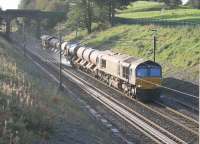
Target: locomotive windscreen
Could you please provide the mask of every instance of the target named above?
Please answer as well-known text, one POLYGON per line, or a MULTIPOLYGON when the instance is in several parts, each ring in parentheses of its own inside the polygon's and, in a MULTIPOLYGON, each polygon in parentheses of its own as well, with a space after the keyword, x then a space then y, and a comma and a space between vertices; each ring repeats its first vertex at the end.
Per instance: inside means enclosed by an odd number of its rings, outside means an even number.
POLYGON ((150 77, 161 77, 161 70, 158 66, 157 68, 150 68, 150 77))
POLYGON ((139 77, 161 77, 161 68, 157 66, 141 66, 137 68, 136 72, 136 76, 139 77))

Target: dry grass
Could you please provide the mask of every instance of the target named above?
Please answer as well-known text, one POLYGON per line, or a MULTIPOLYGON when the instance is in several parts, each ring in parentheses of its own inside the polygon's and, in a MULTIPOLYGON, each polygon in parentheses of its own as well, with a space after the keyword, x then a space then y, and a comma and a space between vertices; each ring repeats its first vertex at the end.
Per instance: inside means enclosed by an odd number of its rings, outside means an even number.
POLYGON ((17 69, 16 63, 9 62, 8 58, 2 57, 0 61, 1 66, 0 69, 0 74, 1 78, 0 85, 0 113, 1 117, 0 122, 1 126, 0 131, 0 143, 8 143, 12 141, 13 143, 17 143, 17 141, 21 143, 27 143, 27 135, 32 138, 30 140, 35 140, 35 135, 39 135, 42 139, 47 139, 51 131, 52 133, 51 119, 51 115, 47 107, 42 104, 34 93, 35 89, 33 86, 33 82, 26 77, 24 73, 17 69))
POLYGON ((0 112, 0 144, 8 144, 12 135, 12 140, 19 139, 19 143, 22 144, 36 143, 45 142, 55 143, 55 141, 60 141, 59 138, 64 135, 64 139, 69 143, 73 143, 75 139, 84 143, 93 143, 91 144, 99 143, 99 139, 103 143, 108 143, 111 141, 115 143, 111 136, 109 129, 103 129, 89 117, 78 103, 72 97, 68 97, 66 93, 58 91, 56 84, 41 71, 30 61, 24 58, 23 54, 15 50, 14 46, 0 38, 0 57, 1 55, 0 64, 0 112), (1 102, 5 101, 4 105, 4 109, 2 112, 1 102), (5 120, 7 124, 6 130, 6 134, 5 135, 5 120), (9 99, 9 107, 6 105, 9 99))

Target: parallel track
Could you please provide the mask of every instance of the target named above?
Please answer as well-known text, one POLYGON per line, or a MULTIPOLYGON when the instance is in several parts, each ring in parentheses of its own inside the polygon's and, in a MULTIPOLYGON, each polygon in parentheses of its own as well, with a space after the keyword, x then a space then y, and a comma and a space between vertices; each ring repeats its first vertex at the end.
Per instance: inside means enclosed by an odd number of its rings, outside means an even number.
POLYGON ((75 81, 77 82, 77 84, 87 91, 90 91, 91 96, 103 104, 119 116, 135 127, 136 125, 139 130, 140 130, 151 137, 152 139, 158 143, 167 143, 171 144, 176 143, 184 143, 186 144, 186 142, 175 136, 158 125, 152 122, 135 111, 131 109, 122 103, 116 100, 109 95, 95 87, 91 85, 91 84, 77 76, 70 71, 66 69, 63 71, 67 72, 65 74, 69 76, 75 81))
MULTIPOLYGON (((199 109, 198 107, 197 109, 198 105, 193 105, 192 107, 192 105, 182 101, 183 100, 176 99, 178 98, 167 97, 167 99, 171 99, 170 100, 175 102, 181 105, 194 113, 199 114, 199 109)), ((197 100, 198 100, 198 99, 197 98, 197 100)))

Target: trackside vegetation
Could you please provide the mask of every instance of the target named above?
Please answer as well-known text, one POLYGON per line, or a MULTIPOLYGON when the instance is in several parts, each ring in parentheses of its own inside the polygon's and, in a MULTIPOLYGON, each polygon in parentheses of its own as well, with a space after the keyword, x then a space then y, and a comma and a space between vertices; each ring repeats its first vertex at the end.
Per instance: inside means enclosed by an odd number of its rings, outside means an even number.
POLYGON ((20 51, 16 50, 15 45, 14 45, 2 38, 0 38, 0 113, 0 144, 6 144, 10 143, 17 144, 44 143, 48 142, 51 143, 56 143, 64 139, 66 143, 72 143, 77 142, 90 143, 94 144, 100 141, 103 143, 108 143, 112 141, 109 130, 103 130, 80 108, 75 100, 68 96, 68 94, 63 92, 58 91, 57 86, 54 82, 35 65, 25 57, 20 51))

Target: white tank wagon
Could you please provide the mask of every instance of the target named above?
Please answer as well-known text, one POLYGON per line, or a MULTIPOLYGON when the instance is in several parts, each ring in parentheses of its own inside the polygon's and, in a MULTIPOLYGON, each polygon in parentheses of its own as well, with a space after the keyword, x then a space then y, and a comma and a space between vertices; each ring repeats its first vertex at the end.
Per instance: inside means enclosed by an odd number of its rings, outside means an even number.
MULTIPOLYGON (((78 68, 93 75, 99 79, 107 83, 108 85, 116 88, 131 96, 135 97, 143 101, 150 101, 160 97, 160 90, 158 86, 161 84, 162 76, 162 69, 159 64, 152 61, 142 59, 122 54, 115 53, 111 51, 107 50, 105 51, 101 51, 86 47, 80 47, 76 45, 72 45, 65 42, 61 45, 66 51, 66 58, 70 58, 73 65, 78 68)), ((55 43, 51 42, 51 43, 52 45, 55 43)), ((51 39, 49 42, 50 43, 51 39)))
POLYGON ((81 47, 77 49, 77 53, 76 53, 78 58, 83 59, 83 55, 84 51, 88 48, 85 47, 81 47))
POLYGON ((67 42, 63 42, 61 45, 61 50, 63 50, 63 51, 67 49, 67 46, 70 44, 67 42))
POLYGON ((55 38, 55 37, 47 35, 44 35, 40 37, 42 43, 42 47, 45 48, 49 48, 50 46, 50 45, 49 41, 54 38, 55 38))
MULTIPOLYGON (((61 44, 61 50, 64 56, 67 56, 68 54, 67 49, 67 45, 69 45, 69 43, 68 42, 64 42, 62 43, 61 44)), ((59 44, 59 46, 60 46, 60 45, 59 44)))
POLYGON ((98 56, 103 52, 96 50, 92 51, 91 52, 89 58, 90 62, 96 65, 97 65, 97 62, 98 56))
POLYGON ((49 40, 49 45, 53 48, 54 48, 58 49, 60 44, 60 41, 56 38, 51 38, 53 39, 49 40))
POLYGON ((83 53, 83 59, 89 62, 91 62, 90 57, 91 53, 95 51, 95 50, 91 48, 87 48, 83 53))

